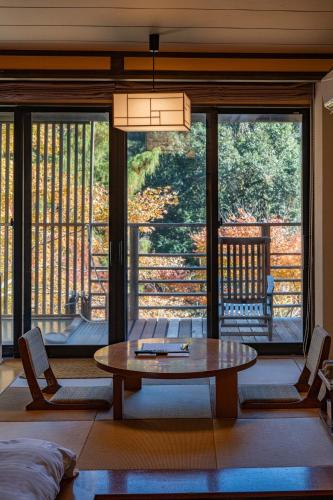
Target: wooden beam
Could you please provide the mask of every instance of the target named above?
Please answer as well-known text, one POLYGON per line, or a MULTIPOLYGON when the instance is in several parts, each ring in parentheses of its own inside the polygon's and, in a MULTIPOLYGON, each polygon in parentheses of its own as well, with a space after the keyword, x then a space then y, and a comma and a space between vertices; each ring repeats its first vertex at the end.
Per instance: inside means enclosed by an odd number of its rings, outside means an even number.
POLYGON ((81 471, 77 478, 71 481, 63 481, 62 494, 76 500, 90 500, 94 499, 159 500, 194 499, 207 500, 211 499, 242 498, 303 498, 313 496, 331 499, 333 494, 333 466, 319 466, 315 467, 231 468, 215 470, 124 470, 101 470, 81 471))
MULTIPOLYGON (((299 82, 310 81, 312 82, 319 81, 327 74, 328 70, 324 68, 320 70, 299 71, 291 70, 287 71, 259 70, 254 71, 250 70, 240 70, 218 71, 165 70, 156 72, 156 81, 167 82, 171 80, 181 80, 206 82, 215 81, 221 82, 226 81, 260 81, 264 82, 271 81, 288 81, 299 82)), ((152 72, 148 70, 134 70, 121 72, 116 74, 110 70, 94 69, 81 70, 47 69, 8 69, 0 67, 0 79, 7 80, 12 79, 16 80, 35 79, 79 80, 104 81, 120 80, 133 81, 152 81, 152 72)))
MULTIPOLYGON (((3 105, 10 104, 34 105, 43 104, 85 104, 89 105, 96 104, 111 105, 113 93, 123 91, 130 92, 151 89, 151 81, 145 82, 124 81, 116 83, 109 81, 48 81, 0 81, 0 101, 3 105)), ((313 83, 272 82, 268 83, 256 82, 234 82, 224 83, 212 81, 208 82, 199 82, 182 81, 181 87, 190 97, 193 105, 230 105, 235 104, 239 106, 246 105, 310 105, 313 92, 313 83)), ((174 81, 165 83, 156 82, 156 90, 171 91, 179 88, 179 83, 174 81)))

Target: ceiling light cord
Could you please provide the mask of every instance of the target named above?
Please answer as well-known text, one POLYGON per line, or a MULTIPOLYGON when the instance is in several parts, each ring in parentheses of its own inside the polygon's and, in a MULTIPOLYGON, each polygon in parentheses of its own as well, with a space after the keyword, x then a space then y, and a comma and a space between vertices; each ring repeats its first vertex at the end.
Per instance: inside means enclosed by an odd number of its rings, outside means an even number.
POLYGON ((153 91, 155 91, 155 51, 153 51, 153 91))
POLYGON ((155 33, 153 33, 149 35, 149 49, 151 53, 152 51, 153 63, 153 73, 152 77, 153 91, 155 91, 155 56, 158 52, 159 48, 159 34, 155 33))

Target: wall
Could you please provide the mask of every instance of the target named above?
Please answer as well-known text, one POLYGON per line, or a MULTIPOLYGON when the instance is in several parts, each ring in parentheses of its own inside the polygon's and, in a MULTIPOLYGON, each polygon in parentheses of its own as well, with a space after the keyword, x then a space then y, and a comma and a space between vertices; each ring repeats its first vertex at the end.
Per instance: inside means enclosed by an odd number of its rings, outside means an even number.
MULTIPOLYGON (((321 324, 333 336, 333 115, 323 108, 322 101, 321 84, 317 83, 314 107, 314 194, 315 201, 314 208, 314 219, 315 223, 314 234, 314 256, 315 278, 315 320, 316 324, 321 324)), ((333 356, 333 346, 330 354, 333 356)))

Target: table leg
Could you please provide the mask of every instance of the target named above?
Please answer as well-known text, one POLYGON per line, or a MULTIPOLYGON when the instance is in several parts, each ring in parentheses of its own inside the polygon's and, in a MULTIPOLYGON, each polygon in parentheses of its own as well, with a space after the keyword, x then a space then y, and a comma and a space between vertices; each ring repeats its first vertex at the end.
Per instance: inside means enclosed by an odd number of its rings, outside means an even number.
POLYGON ((125 377, 125 379, 124 386, 125 390, 133 391, 137 391, 141 389, 142 385, 142 379, 139 377, 125 377))
POLYGON ((123 409, 124 403, 123 405, 124 397, 124 379, 121 375, 114 374, 113 377, 113 416, 114 420, 122 420, 123 418, 123 409))
POLYGON ((237 371, 227 371, 226 373, 222 373, 216 376, 216 418, 237 418, 238 412, 238 394, 237 371))

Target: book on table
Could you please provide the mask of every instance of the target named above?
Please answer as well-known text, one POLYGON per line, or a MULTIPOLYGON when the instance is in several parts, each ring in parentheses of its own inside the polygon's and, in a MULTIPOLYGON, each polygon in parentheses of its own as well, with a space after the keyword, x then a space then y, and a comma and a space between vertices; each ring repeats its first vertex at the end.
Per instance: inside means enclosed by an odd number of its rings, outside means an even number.
POLYGON ((181 357, 185 357, 189 356, 190 350, 188 343, 143 343, 139 349, 135 351, 136 356, 140 357, 141 356, 164 356, 181 357))

